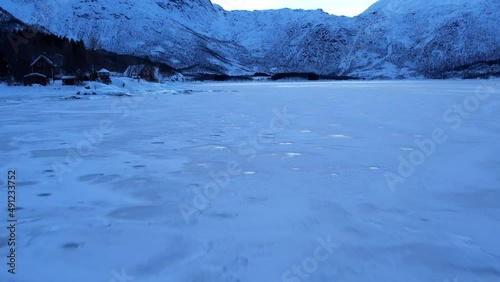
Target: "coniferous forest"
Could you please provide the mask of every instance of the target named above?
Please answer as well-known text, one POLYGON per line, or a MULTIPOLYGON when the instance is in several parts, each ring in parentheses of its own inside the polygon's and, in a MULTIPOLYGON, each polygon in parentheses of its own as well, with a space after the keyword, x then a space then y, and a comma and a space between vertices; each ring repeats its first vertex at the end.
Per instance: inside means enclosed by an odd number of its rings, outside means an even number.
POLYGON ((25 29, 12 32, 6 31, 0 31, 0 79, 4 81, 14 82, 20 82, 25 75, 31 72, 30 64, 40 55, 46 55, 56 66, 56 73, 59 75, 74 75, 78 77, 82 80, 93 80, 96 76, 95 72, 102 68, 106 68, 120 72, 123 72, 129 65, 144 64, 148 64, 157 65, 163 73, 170 73, 175 72, 173 68, 165 64, 153 62, 149 59, 128 55, 122 55, 102 50, 95 50, 87 48, 83 41, 66 38, 43 32, 34 31, 26 27, 25 29))

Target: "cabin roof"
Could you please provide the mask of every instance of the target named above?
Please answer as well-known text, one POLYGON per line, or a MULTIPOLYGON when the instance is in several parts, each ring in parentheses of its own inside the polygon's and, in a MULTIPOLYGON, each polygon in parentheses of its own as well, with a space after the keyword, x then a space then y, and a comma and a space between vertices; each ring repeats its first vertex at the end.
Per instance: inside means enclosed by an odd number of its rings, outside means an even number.
POLYGON ((39 73, 32 73, 24 76, 25 78, 28 77, 33 77, 35 76, 40 77, 46 78, 48 77, 44 75, 39 73))
POLYGON ((34 66, 36 62, 40 60, 40 59, 44 59, 47 62, 52 66, 55 66, 55 64, 49 59, 44 55, 41 55, 35 59, 31 64, 30 66, 34 66))

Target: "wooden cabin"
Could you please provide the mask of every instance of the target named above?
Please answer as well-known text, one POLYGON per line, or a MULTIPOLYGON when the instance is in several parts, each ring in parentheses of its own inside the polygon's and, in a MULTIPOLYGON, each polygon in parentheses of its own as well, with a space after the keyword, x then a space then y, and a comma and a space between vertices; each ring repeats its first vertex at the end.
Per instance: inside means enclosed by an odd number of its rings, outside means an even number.
POLYGON ((77 80, 76 76, 64 76, 60 79, 62 80, 62 85, 76 85, 76 80, 77 80))
POLYGON ((110 76, 111 72, 109 70, 105 69, 101 69, 101 70, 97 72, 98 79, 102 82, 106 84, 110 84, 111 82, 110 76))
POLYGON ((41 55, 35 59, 31 64, 31 73, 34 74, 41 74, 45 76, 50 79, 54 79, 55 67, 56 67, 54 63, 44 55, 41 55))
POLYGON ((35 84, 37 84, 45 86, 49 83, 49 79, 46 75, 38 73, 32 73, 25 76, 24 76, 23 80, 23 84, 26 86, 31 86, 35 84))

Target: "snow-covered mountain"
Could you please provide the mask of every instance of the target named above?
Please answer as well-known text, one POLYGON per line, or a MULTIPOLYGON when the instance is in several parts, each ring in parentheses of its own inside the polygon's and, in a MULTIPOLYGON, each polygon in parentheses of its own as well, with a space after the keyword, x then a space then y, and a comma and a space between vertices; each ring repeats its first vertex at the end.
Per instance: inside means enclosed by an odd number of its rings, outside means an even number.
POLYGON ((30 24, 38 24, 57 34, 85 40, 88 46, 125 54, 146 55, 188 72, 202 72, 240 74, 259 72, 295 71, 370 77, 381 77, 416 76, 431 69, 445 69, 482 60, 494 60, 500 58, 500 32, 497 25, 500 17, 500 2, 496 0, 380 0, 361 15, 353 18, 333 16, 320 10, 309 11, 288 9, 265 11, 226 11, 206 0, 5 0, 0 5, 19 19, 30 24))

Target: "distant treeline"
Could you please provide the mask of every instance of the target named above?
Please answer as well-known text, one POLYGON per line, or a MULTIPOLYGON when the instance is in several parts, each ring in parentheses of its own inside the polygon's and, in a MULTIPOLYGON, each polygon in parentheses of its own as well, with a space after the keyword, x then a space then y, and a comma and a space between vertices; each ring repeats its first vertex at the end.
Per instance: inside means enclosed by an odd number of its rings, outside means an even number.
POLYGON ((251 80, 251 77, 247 76, 233 76, 222 74, 201 74, 192 77, 192 80, 199 81, 246 81, 251 80))
POLYGON ((129 65, 146 64, 150 64, 159 67, 161 72, 166 73, 173 73, 174 69, 166 64, 156 63, 146 58, 125 55, 121 55, 101 50, 91 50, 87 49, 83 41, 70 39, 42 32, 35 32, 32 30, 27 29, 13 32, 5 31, 0 31, 0 80, 14 79, 16 81, 21 81, 24 76, 31 72, 31 62, 40 55, 44 54, 56 64, 56 73, 63 75, 81 75, 94 73, 103 67, 113 71, 123 72, 129 65))
POLYGON ((301 79, 314 81, 315 80, 358 80, 361 78, 346 76, 328 75, 324 75, 313 73, 307 73, 292 72, 288 73, 279 73, 272 76, 271 75, 271 80, 293 79, 301 79))
POLYGON ((322 75, 314 73, 309 73, 292 72, 288 73, 279 73, 271 75, 264 73, 256 73, 252 76, 233 76, 221 74, 203 74, 192 77, 192 80, 199 81, 245 81, 252 80, 252 78, 261 78, 266 77, 274 81, 287 79, 296 80, 308 80, 312 81, 319 80, 360 80, 361 78, 347 76, 327 75, 322 75))

